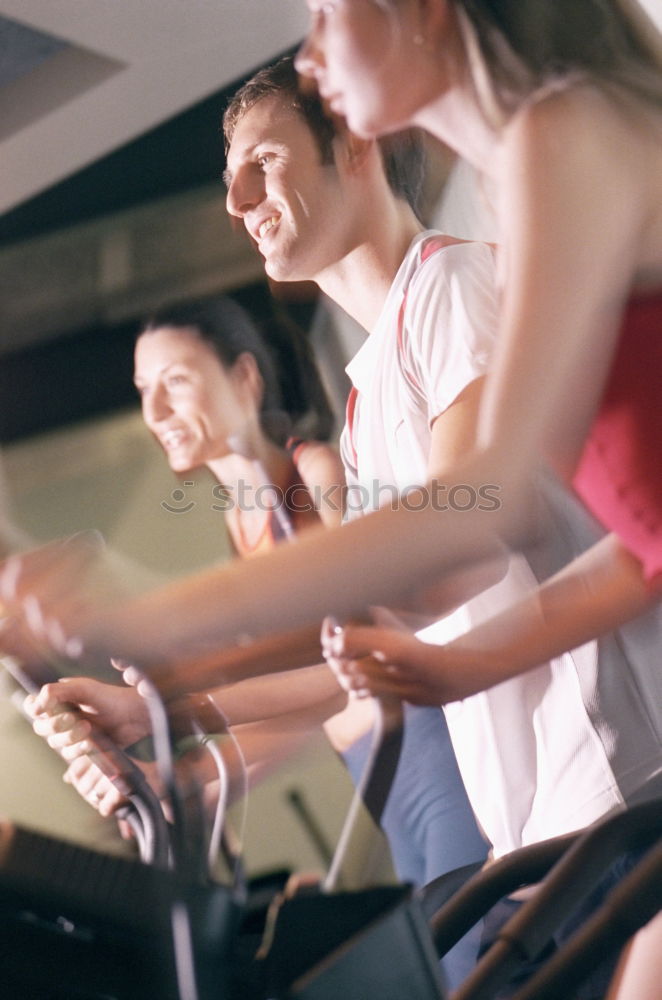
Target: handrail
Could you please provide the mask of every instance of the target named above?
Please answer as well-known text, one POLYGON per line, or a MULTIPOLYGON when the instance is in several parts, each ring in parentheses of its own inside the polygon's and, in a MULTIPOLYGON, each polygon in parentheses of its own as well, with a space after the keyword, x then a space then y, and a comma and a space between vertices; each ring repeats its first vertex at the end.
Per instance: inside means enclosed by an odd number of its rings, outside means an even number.
POLYGON ((383 696, 372 698, 375 713, 370 750, 359 781, 357 785, 327 874, 323 884, 324 891, 331 892, 337 888, 342 868, 348 854, 352 838, 361 808, 367 808, 375 822, 379 824, 396 773, 403 741, 404 713, 402 703, 398 698, 383 696))
POLYGON ((617 953, 630 938, 662 909, 662 841, 648 852, 635 868, 614 889, 600 908, 566 944, 556 952, 532 978, 514 995, 513 1000, 556 1000, 561 995, 565 996, 582 982, 607 951, 617 953))
MULTIPOLYGON (((140 857, 143 862, 164 869, 170 865, 170 830, 159 800, 138 765, 97 726, 90 722, 91 731, 87 739, 93 748, 89 755, 100 769, 127 799, 127 805, 118 810, 116 815, 127 822, 136 836, 140 857)), ((32 676, 31 670, 22 665, 13 657, 5 656, 2 660, 2 665, 15 682, 28 694, 36 694, 44 683, 60 679, 49 665, 40 664, 38 679, 32 676)))
MULTIPOLYGON (((429 923, 435 946, 440 957, 446 954, 471 928, 483 914, 502 898, 522 887, 540 881, 579 835, 569 834, 564 836, 543 841, 517 850, 501 858, 476 873, 430 918, 429 923)), ((431 883, 423 892, 423 904, 425 908, 425 892, 433 890, 435 883, 431 883)))
POLYGON ((548 942, 556 929, 571 913, 619 854, 646 848, 659 837, 662 826, 662 799, 636 805, 591 826, 566 849, 535 893, 501 929, 495 942, 455 994, 454 1000, 491 1000, 496 990, 507 981, 511 974, 523 960, 533 960, 548 942))

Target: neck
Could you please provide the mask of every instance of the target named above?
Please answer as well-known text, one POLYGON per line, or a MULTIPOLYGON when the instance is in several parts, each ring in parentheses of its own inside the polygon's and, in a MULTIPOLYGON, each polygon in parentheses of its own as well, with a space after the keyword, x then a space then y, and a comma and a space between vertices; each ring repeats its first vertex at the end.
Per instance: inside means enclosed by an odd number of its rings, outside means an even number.
POLYGON ((265 476, 270 483, 284 490, 288 487, 292 469, 292 463, 287 453, 260 433, 248 442, 251 458, 234 453, 209 461, 207 466, 216 479, 231 492, 233 496, 238 496, 241 491, 254 493, 263 482, 265 476))
POLYGON ((416 116, 415 124, 430 133, 487 176, 493 176, 497 158, 495 154, 499 145, 499 132, 486 122, 473 96, 461 87, 454 87, 446 90, 421 109, 416 116))
POLYGON ((289 486, 292 473, 292 463, 287 453, 260 434, 251 443, 251 458, 234 453, 208 463, 208 468, 228 491, 232 504, 225 514, 225 524, 238 552, 253 548, 258 544, 270 517, 269 508, 259 503, 257 491, 267 482, 283 491, 289 486))
POLYGON ((405 201, 389 197, 379 209, 371 212, 364 232, 347 254, 314 278, 322 291, 341 307, 368 332, 375 326, 392 283, 413 237, 423 229, 405 201))

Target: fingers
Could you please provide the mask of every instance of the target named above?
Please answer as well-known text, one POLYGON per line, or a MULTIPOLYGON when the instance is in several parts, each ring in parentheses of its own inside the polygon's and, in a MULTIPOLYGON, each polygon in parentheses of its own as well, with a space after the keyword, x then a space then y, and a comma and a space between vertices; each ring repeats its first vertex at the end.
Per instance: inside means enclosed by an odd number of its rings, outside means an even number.
POLYGON ((118 818, 117 823, 121 838, 126 841, 131 841, 135 840, 135 834, 132 826, 126 819, 118 818))
POLYGON ((29 662, 35 658, 48 660, 52 651, 74 659, 82 655, 83 649, 80 633, 80 625, 89 618, 90 610, 101 602, 108 590, 100 557, 102 545, 96 532, 83 532, 69 539, 50 543, 38 549, 10 557, 0 565, 0 602, 5 613, 0 622, 0 645, 7 651, 29 662))
POLYGON ((39 717, 33 723, 33 728, 36 734, 46 739, 49 746, 60 753, 69 760, 76 756, 89 752, 89 746, 86 741, 90 734, 91 730, 90 724, 85 720, 76 717, 74 713, 67 712, 53 717, 39 717))
POLYGON ((322 648, 325 659, 343 689, 352 697, 367 697, 374 693, 393 692, 393 681, 384 673, 391 669, 382 662, 382 651, 372 649, 379 641, 381 630, 368 626, 341 626, 332 619, 326 619, 322 629, 322 648))
POLYGON ((111 663, 115 669, 119 670, 122 674, 123 680, 127 685, 133 688, 141 698, 148 699, 151 695, 153 691, 152 685, 146 677, 144 672, 137 667, 124 660, 116 658, 111 658, 111 663))
POLYGON ((72 785, 85 801, 98 811, 104 817, 112 815, 118 808, 126 803, 126 799, 94 763, 87 756, 82 756, 73 761, 65 773, 63 780, 72 785))
MULTIPOLYGON (((26 701, 26 710, 31 718, 54 716, 74 710, 78 718, 91 722, 106 733, 120 748, 130 745, 149 733, 149 715, 144 702, 133 688, 101 682, 90 677, 68 677, 44 686, 35 697, 26 701)), ((74 736, 83 738, 89 734, 89 729, 77 730, 74 736)), ((45 725, 45 730, 41 735, 63 730, 45 725)), ((59 747, 67 741, 58 741, 59 747)))
POLYGON ((138 670, 127 661, 117 657, 111 657, 110 660, 112 667, 121 673, 123 681, 130 686, 135 686, 140 679, 138 670))
POLYGON ((46 685, 35 695, 28 696, 24 703, 26 714, 31 718, 35 733, 45 739, 50 747, 62 755, 65 759, 70 760, 88 751, 87 739, 91 732, 91 725, 71 703, 70 696, 75 692, 76 684, 67 685, 64 681, 46 685))
POLYGON ((144 679, 144 674, 136 667, 123 660, 115 659, 111 659, 111 664, 122 673, 122 679, 127 685, 136 689, 139 694, 143 695, 148 692, 141 690, 141 683, 144 679))
POLYGON ((340 626, 334 621, 325 621, 322 632, 322 646, 325 658, 342 687, 352 697, 365 697, 373 695, 392 695, 416 704, 439 704, 439 694, 431 679, 436 672, 434 660, 439 650, 420 642, 412 633, 398 629, 359 625, 340 626))
POLYGON ((32 551, 9 557, 0 568, 0 598, 10 606, 30 594, 39 593, 50 599, 69 592, 72 580, 79 580, 97 561, 100 549, 95 532, 83 532, 68 539, 54 541, 32 551))
POLYGON ((0 617, 0 648, 5 653, 15 657, 24 665, 35 663, 49 663, 52 658, 52 647, 44 636, 46 631, 38 604, 34 599, 26 602, 21 601, 10 608, 4 603, 0 617))
POLYGON ((349 624, 342 626, 328 617, 323 624, 321 638, 324 653, 341 659, 359 659, 366 656, 374 656, 385 661, 397 655, 403 643, 411 639, 411 634, 398 629, 378 626, 349 624))
MULTIPOLYGON (((10 607, 3 605, 3 613, 0 617, 0 647, 4 652, 14 656, 26 664, 35 663, 48 663, 58 656, 62 656, 72 659, 78 659, 83 651, 82 641, 71 629, 67 630, 60 618, 61 608, 50 606, 48 615, 44 613, 43 595, 28 594, 18 600, 10 607)), ((74 602, 70 600, 65 618, 71 619, 74 602)))
POLYGON ((65 760, 70 761, 90 751, 90 745, 88 741, 92 730, 89 722, 69 709, 50 715, 42 714, 35 717, 33 721, 33 729, 37 735, 45 739, 49 746, 61 755, 65 760))
POLYGON ((88 704, 93 697, 93 692, 100 683, 84 677, 65 678, 43 685, 37 694, 26 699, 26 709, 33 718, 40 714, 53 715, 63 710, 63 706, 70 708, 74 705, 80 706, 88 704))
POLYGON ((43 685, 35 695, 29 695, 24 702, 26 712, 34 720, 41 718, 60 716, 67 713, 71 714, 76 708, 80 708, 87 699, 91 682, 84 678, 65 678, 61 680, 43 685))
POLYGON ((64 775, 64 781, 71 784, 84 799, 103 816, 109 816, 127 801, 118 789, 88 757, 82 756, 72 762, 64 775))
POLYGON ((335 618, 327 617, 323 622, 321 632, 322 653, 327 664, 334 674, 342 689, 349 694, 353 696, 353 689, 351 681, 351 675, 348 669, 348 664, 343 655, 343 630, 335 618))

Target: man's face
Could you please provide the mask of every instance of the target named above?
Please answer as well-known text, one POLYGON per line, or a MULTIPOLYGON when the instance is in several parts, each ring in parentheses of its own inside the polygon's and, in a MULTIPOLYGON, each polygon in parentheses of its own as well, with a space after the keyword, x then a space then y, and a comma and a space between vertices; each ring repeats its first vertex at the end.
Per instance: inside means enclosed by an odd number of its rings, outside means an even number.
POLYGON ((322 164, 316 139, 299 113, 277 97, 268 97, 258 102, 239 119, 228 151, 226 181, 228 186, 227 207, 229 213, 241 219, 264 259, 266 273, 275 281, 315 280, 322 271, 343 257, 348 250, 348 221, 343 216, 344 199, 341 178, 335 164, 322 164))

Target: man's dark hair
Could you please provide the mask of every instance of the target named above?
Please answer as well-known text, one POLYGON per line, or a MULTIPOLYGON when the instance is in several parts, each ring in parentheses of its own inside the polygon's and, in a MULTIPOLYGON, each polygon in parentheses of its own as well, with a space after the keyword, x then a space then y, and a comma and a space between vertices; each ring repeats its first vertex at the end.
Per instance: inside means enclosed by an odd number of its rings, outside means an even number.
MULTIPOLYGON (((317 142, 322 164, 333 163, 333 141, 337 134, 337 128, 333 118, 326 111, 316 91, 302 86, 294 65, 294 56, 288 55, 259 71, 235 93, 228 105, 223 118, 223 125, 226 153, 230 145, 238 122, 251 108, 264 99, 275 97, 287 104, 303 118, 317 142)), ((425 148, 421 132, 415 128, 378 139, 387 182, 396 197, 405 199, 416 212, 425 171, 425 148)))

